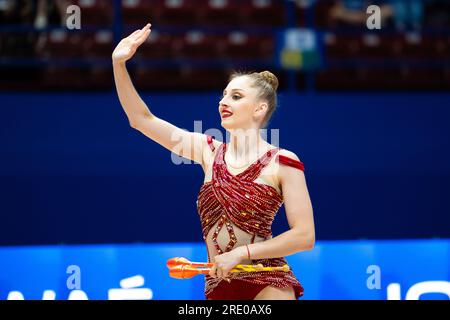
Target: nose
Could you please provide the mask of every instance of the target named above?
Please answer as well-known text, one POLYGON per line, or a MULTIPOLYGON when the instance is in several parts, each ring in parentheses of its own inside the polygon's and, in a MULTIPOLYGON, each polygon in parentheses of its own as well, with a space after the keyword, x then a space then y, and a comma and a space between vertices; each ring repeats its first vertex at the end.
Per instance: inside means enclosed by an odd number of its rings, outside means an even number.
POLYGON ((219 102, 219 106, 221 107, 222 106, 228 106, 226 102, 226 98, 224 96, 219 102))

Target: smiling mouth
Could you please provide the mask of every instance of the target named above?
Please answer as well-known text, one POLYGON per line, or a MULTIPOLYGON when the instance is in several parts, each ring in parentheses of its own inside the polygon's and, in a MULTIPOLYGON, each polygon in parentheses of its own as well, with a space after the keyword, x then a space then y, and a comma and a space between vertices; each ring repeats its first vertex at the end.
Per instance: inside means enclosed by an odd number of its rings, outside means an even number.
POLYGON ((223 112, 222 114, 222 118, 227 118, 233 115, 232 114, 231 112, 223 112))

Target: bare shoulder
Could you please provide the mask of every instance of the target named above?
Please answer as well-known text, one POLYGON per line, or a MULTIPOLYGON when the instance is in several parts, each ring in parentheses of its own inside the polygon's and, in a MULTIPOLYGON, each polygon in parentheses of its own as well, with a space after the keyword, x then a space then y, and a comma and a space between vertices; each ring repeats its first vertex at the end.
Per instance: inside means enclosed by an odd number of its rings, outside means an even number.
POLYGON ((293 152, 285 149, 281 149, 278 153, 278 155, 281 155, 289 158, 293 160, 300 161, 301 161, 297 155, 293 152))
MULTIPOLYGON (((285 149, 280 149, 276 155, 271 159, 270 163, 272 164, 279 163, 279 156, 287 157, 288 158, 297 161, 301 161, 297 155, 293 152, 285 149)), ((272 149, 278 148, 276 146, 270 145, 272 149)))
POLYGON ((212 142, 216 150, 222 145, 222 141, 221 141, 214 139, 214 136, 212 139, 212 142))
POLYGON ((221 146, 222 142, 211 137, 210 142, 208 142, 208 135, 199 133, 197 133, 203 137, 201 137, 203 154, 203 159, 202 166, 205 173, 209 170, 212 165, 212 163, 214 160, 215 155, 220 146, 221 146))
POLYGON ((278 166, 278 179, 281 184, 284 181, 289 181, 296 177, 303 175, 303 171, 304 169, 303 164, 297 154, 291 151, 285 149, 279 150, 278 156, 284 159, 279 158, 277 162, 278 166))
POLYGON ((204 138, 203 141, 206 146, 208 151, 211 151, 206 153, 210 155, 212 154, 213 155, 217 152, 218 148, 222 145, 222 141, 221 141, 214 139, 214 136, 206 135, 207 134, 202 134, 204 138), (210 140, 210 142, 208 142, 208 136, 211 137, 210 140), (211 143, 213 147, 212 149, 210 145, 209 144, 211 143), (213 149, 215 150, 212 150, 213 149))
POLYGON ((210 146, 209 145, 208 137, 211 137, 211 140, 210 140, 215 149, 217 149, 222 143, 221 141, 214 139, 215 138, 211 136, 203 133, 198 132, 194 132, 192 133, 196 142, 200 141, 201 143, 199 144, 203 147, 208 147, 209 150, 212 151, 210 146))
MULTIPOLYGON (((268 165, 263 171, 262 175, 266 177, 269 181, 273 182, 271 184, 277 187, 278 190, 282 190, 282 181, 287 179, 285 177, 292 176, 292 169, 297 170, 291 167, 279 162, 278 157, 281 156, 286 157, 295 161, 300 161, 298 156, 295 153, 285 149, 280 149, 276 155, 272 158, 268 165)), ((271 149, 276 148, 276 146, 271 145, 271 149)))

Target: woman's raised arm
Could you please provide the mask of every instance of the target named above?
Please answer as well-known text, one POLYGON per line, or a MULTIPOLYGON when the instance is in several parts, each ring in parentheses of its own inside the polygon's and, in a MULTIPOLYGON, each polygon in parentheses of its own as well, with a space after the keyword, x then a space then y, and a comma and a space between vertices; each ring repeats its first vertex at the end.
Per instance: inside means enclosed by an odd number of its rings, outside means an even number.
POLYGON ((137 30, 127 37, 121 40, 113 52, 112 57, 115 84, 120 102, 129 120, 130 126, 141 132, 148 137, 169 150, 179 155, 202 164, 203 164, 203 151, 206 144, 206 137, 200 133, 189 132, 175 126, 168 122, 157 117, 151 112, 134 87, 126 68, 126 61, 132 58, 138 48, 148 37, 151 31, 151 25, 147 24, 144 28, 137 30))

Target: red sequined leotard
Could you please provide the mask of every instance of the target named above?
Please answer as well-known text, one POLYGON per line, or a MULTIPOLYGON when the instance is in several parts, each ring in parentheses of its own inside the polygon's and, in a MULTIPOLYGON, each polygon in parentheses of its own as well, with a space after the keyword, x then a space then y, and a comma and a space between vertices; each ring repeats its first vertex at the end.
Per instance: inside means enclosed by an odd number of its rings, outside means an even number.
MULTIPOLYGON (((277 212, 283 203, 283 198, 274 187, 264 184, 255 182, 261 172, 268 164, 274 155, 278 152, 280 148, 275 148, 269 151, 240 174, 234 175, 228 171, 225 161, 225 155, 227 144, 223 143, 215 150, 211 137, 207 136, 208 143, 212 151, 216 151, 212 169, 212 180, 203 184, 198 195, 197 205, 203 232, 203 236, 206 242, 210 230, 214 230, 211 240, 218 254, 230 251, 234 248, 238 240, 235 233, 234 227, 252 236, 249 243, 253 243, 256 236, 268 239, 272 237, 271 226, 277 212), (217 241, 218 235, 224 227, 228 233, 229 241, 226 248, 222 248, 217 241)), ((268 285, 281 288, 293 287, 297 298, 303 294, 303 288, 292 272, 276 271, 270 272, 263 271, 259 272, 251 272, 229 273, 230 283, 220 278, 213 278, 206 275, 205 294, 208 299, 232 299, 236 300, 253 299, 262 289, 268 285)), ((272 267, 281 266, 287 263, 285 258, 251 260, 252 264, 261 264, 272 267)), ((303 163, 280 155, 276 159, 279 163, 292 166, 304 171, 303 163)))

